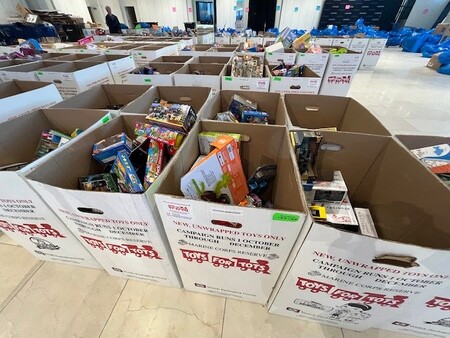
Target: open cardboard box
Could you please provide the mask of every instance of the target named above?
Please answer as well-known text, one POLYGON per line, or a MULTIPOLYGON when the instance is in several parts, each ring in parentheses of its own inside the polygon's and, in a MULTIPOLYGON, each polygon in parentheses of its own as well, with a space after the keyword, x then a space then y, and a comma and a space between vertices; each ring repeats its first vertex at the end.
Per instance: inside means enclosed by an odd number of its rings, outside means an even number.
POLYGON ((161 56, 177 55, 178 51, 177 44, 149 44, 148 46, 140 47, 131 51, 137 65, 140 66, 146 65, 152 60, 161 56))
POLYGON ((39 81, 39 77, 36 75, 36 71, 56 64, 56 60, 50 61, 38 61, 32 62, 6 67, 0 69, 0 79, 4 82, 13 80, 32 81, 39 81))
POLYGON ((41 82, 54 82, 64 100, 100 84, 105 84, 114 83, 111 73, 106 63, 96 62, 73 62, 69 63, 65 63, 41 69, 36 73, 41 82))
POLYGON ((327 65, 329 57, 329 53, 322 53, 318 54, 310 53, 306 53, 306 51, 298 51, 297 55, 296 64, 304 65, 308 67, 319 76, 322 78, 325 72, 327 65))
POLYGON ((132 139, 134 139, 135 122, 147 122, 145 114, 121 114, 119 117, 83 135, 63 151, 50 157, 27 173, 25 177, 34 189, 45 199, 52 209, 63 221, 110 275, 155 283, 167 286, 180 287, 178 276, 154 201, 153 194, 160 183, 165 180, 166 173, 175 162, 175 158, 183 151, 184 143, 174 157, 167 165, 155 182, 143 194, 133 194, 77 190, 79 177, 103 172, 105 168, 92 158, 93 145, 101 140, 124 132, 132 139))
POLYGON ((75 46, 66 47, 61 49, 61 52, 66 53, 85 54, 101 54, 103 53, 103 49, 99 48, 88 48, 88 46, 86 45, 73 45, 75 46))
MULTIPOLYGON (((287 113, 284 103, 281 99, 280 93, 266 93, 251 91, 240 91, 222 90, 205 105, 202 117, 203 120, 214 120, 217 114, 228 110, 231 101, 234 94, 238 95, 245 99, 253 101, 258 104, 258 110, 268 113, 269 117, 269 125, 286 125, 287 113)), ((226 121, 221 123, 227 123, 226 121)))
POLYGON ((36 151, 42 132, 52 129, 69 135, 77 128, 88 130, 94 125, 102 123, 114 118, 110 115, 105 116, 105 111, 81 111, 75 114, 71 112, 57 109, 47 109, 33 112, 27 115, 0 124, 0 167, 10 166, 21 163, 30 163, 20 170, 12 171, 0 171, 0 183, 2 187, 0 197, 3 203, 1 208, 0 223, 1 230, 30 252, 37 259, 70 264, 94 268, 100 268, 100 266, 42 199, 23 179, 23 175, 48 157, 61 151, 75 140, 70 141, 61 147, 39 159, 34 161, 36 151))
POLYGON ((54 84, 38 82, 36 81, 24 81, 14 80, 0 84, 0 123, 28 114, 36 110, 46 108, 62 101, 62 98, 54 84))
POLYGON ((212 121, 202 121, 192 132, 193 136, 186 140, 184 151, 180 153, 169 170, 165 179, 156 190, 156 201, 185 289, 198 292, 250 301, 262 304, 266 303, 305 220, 306 207, 301 190, 300 183, 295 174, 296 166, 286 128, 279 126, 268 126, 224 123, 212 121), (241 142, 240 155, 244 172, 249 179, 260 165, 277 164, 277 175, 267 195, 274 204, 274 209, 244 207, 185 199, 180 190, 180 180, 190 169, 199 156, 199 146, 197 135, 200 131, 234 133, 238 133, 246 136, 249 141, 241 142))
MULTIPOLYGON (((420 148, 433 146, 448 143, 450 143, 450 137, 437 136, 425 135, 394 135, 400 142, 403 145, 409 150, 417 149, 420 148)), ((445 185, 439 178, 437 179, 447 187, 449 185, 445 185)), ((424 165, 426 168, 425 164, 424 165)))
MULTIPOLYGON (((360 65, 363 55, 358 52, 347 50, 347 54, 335 54, 329 53, 328 63, 325 72, 323 76, 322 83, 319 94, 323 95, 346 96, 350 87, 352 81, 360 65)), ((322 46, 322 49, 327 52, 331 49, 338 48, 336 47, 322 46)))
POLYGON ((277 65, 282 61, 287 65, 293 65, 296 63, 297 53, 294 49, 284 49, 284 52, 279 53, 273 52, 267 52, 266 55, 266 59, 269 65, 277 65))
POLYGON ((174 82, 175 86, 182 86, 205 87, 209 87, 213 90, 211 92, 213 96, 221 89, 221 85, 222 77, 225 72, 225 65, 213 64, 197 64, 191 63, 186 65, 186 73, 174 73, 174 82))
POLYGON ((449 326, 431 326, 447 316, 450 285, 448 270, 450 239, 447 207, 450 203, 450 191, 443 185, 402 146, 393 138, 381 136, 346 133, 323 132, 322 144, 315 167, 319 171, 340 170, 345 180, 353 207, 369 208, 378 233, 378 238, 340 230, 324 224, 314 222, 302 231, 271 299, 270 313, 277 314, 358 331, 362 331, 372 327, 399 332, 426 335, 449 336, 450 330, 449 326))
POLYGON ((320 87, 322 79, 314 72, 308 67, 304 65, 303 76, 301 77, 293 77, 277 76, 273 76, 270 70, 273 66, 266 66, 267 72, 270 76, 270 92, 285 94, 305 94, 314 95, 318 94, 320 87))
POLYGON ((108 106, 122 105, 125 106, 131 103, 149 90, 151 86, 145 85, 122 85, 109 84, 105 85, 100 85, 95 87, 88 91, 85 91, 77 95, 65 100, 54 106, 51 108, 62 109, 71 109, 75 115, 77 111, 84 110, 104 110, 105 114, 109 111, 117 111, 117 109, 107 109, 108 106))
POLYGON ((159 62, 168 63, 181 63, 183 64, 191 62, 193 59, 193 57, 191 56, 175 55, 171 55, 173 56, 162 56, 155 59, 150 62, 154 62, 161 63, 159 62))
POLYGON ((59 54, 62 55, 58 57, 58 56, 51 59, 53 61, 67 61, 71 62, 81 60, 85 60, 85 59, 98 56, 98 54, 90 53, 88 54, 59 54))
POLYGON ((365 51, 361 62, 359 68, 361 70, 374 70, 378 62, 382 52, 387 42, 387 38, 371 38, 365 51))
POLYGON ((17 59, 9 60, 0 60, 0 68, 2 68, 19 65, 26 64, 24 63, 36 62, 36 61, 25 59, 15 58, 17 59))
POLYGON ((136 68, 136 65, 134 59, 131 55, 100 55, 93 57, 77 61, 78 62, 105 62, 109 68, 115 84, 122 84, 127 82, 127 78, 126 75, 131 71, 136 68))
POLYGON ((348 48, 353 51, 361 53, 365 53, 366 50, 370 40, 369 38, 360 38, 354 37, 349 47, 348 48))
POLYGON ((181 55, 190 56, 204 56, 205 54, 212 46, 211 44, 200 44, 196 45, 193 45, 191 49, 192 50, 181 50, 179 54, 181 55))
POLYGON ((226 56, 231 57, 233 56, 235 51, 237 51, 237 47, 211 47, 210 49, 206 51, 204 55, 207 56, 226 56))
POLYGON ((107 55, 131 55, 131 51, 136 48, 138 48, 146 45, 142 44, 135 44, 128 43, 119 45, 115 46, 112 46, 103 52, 107 55))
POLYGON ((268 92, 270 84, 270 75, 266 67, 264 66, 263 77, 259 78, 253 77, 254 78, 235 77, 231 76, 231 65, 227 65, 226 72, 222 78, 222 90, 244 90, 253 91, 268 92))
POLYGON ((221 64, 226 65, 230 63, 231 59, 230 57, 214 56, 196 56, 192 62, 192 63, 207 64, 221 64))
POLYGON ((351 98, 343 97, 325 96, 299 95, 286 94, 284 99, 287 110, 288 118, 287 124, 289 128, 311 129, 330 128, 336 127, 338 131, 351 132, 380 135, 392 135, 370 111, 355 100, 351 98))
POLYGON ((203 113, 204 107, 208 100, 211 94, 211 89, 206 87, 186 87, 180 86, 176 87, 170 86, 158 86, 156 87, 152 87, 138 98, 122 108, 122 112, 137 114, 148 114, 154 100, 158 98, 175 103, 186 104, 192 106, 197 115, 197 121, 201 118, 203 113))
POLYGON ((157 70, 160 74, 149 75, 143 74, 134 74, 134 72, 140 70, 145 66, 139 66, 130 73, 126 75, 127 79, 127 83, 132 84, 144 84, 156 86, 167 86, 174 85, 174 74, 178 73, 182 73, 187 74, 187 66, 183 64, 179 63, 154 63, 152 62, 145 65, 148 67, 152 67, 157 70))

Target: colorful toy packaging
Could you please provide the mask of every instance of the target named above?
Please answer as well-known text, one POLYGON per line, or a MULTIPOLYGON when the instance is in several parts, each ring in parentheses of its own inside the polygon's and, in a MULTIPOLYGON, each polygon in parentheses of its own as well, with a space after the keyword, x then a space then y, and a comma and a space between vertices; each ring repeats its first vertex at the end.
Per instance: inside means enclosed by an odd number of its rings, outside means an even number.
POLYGON ((159 99, 155 99, 153 102, 148 115, 146 119, 155 124, 185 132, 189 131, 195 122, 196 118, 196 114, 191 106, 183 104, 173 103, 165 100, 159 99))

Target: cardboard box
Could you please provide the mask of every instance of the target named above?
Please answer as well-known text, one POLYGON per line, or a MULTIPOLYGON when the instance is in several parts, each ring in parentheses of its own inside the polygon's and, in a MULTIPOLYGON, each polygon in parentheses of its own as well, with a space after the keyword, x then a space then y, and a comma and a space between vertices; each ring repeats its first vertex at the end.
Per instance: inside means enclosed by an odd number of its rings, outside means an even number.
POLYGON ((103 49, 101 48, 95 48, 89 47, 85 45, 79 46, 81 45, 74 45, 74 46, 62 48, 60 51, 63 53, 76 54, 103 54, 103 49))
POLYGON ((193 58, 192 56, 175 55, 173 56, 162 56, 155 59, 150 62, 165 63, 181 63, 183 64, 192 62, 193 58))
POLYGON ((275 42, 277 38, 275 37, 264 37, 263 40, 263 46, 267 46, 272 44, 275 43, 275 42))
MULTIPOLYGON (((146 122, 146 114, 123 114, 114 120, 91 131, 78 140, 73 140, 70 147, 49 159, 24 175, 34 189, 46 200, 54 211, 70 228, 73 233, 111 276, 134 279, 166 286, 180 287, 178 276, 154 201, 153 192, 165 178, 166 173, 175 162, 175 158, 167 164, 165 170, 143 194, 133 194, 77 190, 78 177, 101 172, 103 167, 91 157, 93 144, 105 138, 124 132, 130 137, 134 136, 135 122, 146 122)), ((184 151, 182 145, 179 152, 184 151)))
POLYGON ((196 64, 192 63, 187 65, 187 73, 174 73, 174 82, 175 86, 186 86, 203 87, 207 87, 211 88, 211 94, 214 95, 221 89, 221 83, 223 74, 224 75, 226 66, 217 64, 196 64))
POLYGON ((214 40, 216 44, 222 45, 225 44, 230 44, 230 36, 215 36, 214 40))
POLYGON ((100 84, 105 84, 114 83, 111 73, 106 63, 92 62, 75 62, 71 63, 65 63, 41 69, 36 73, 41 82, 54 82, 64 100, 100 84))
POLYGON ((199 120, 202 116, 205 103, 207 102, 211 94, 211 89, 204 87, 185 87, 179 86, 175 87, 171 86, 156 86, 158 87, 153 87, 138 98, 122 108, 122 112, 136 114, 144 114, 147 116, 154 100, 157 98, 172 102, 189 105, 193 108, 197 115, 197 120, 199 120))
POLYGON ((31 62, 13 66, 7 67, 0 69, 0 79, 4 82, 15 80, 28 81, 38 81, 40 80, 36 73, 36 71, 49 66, 55 65, 56 64, 51 62, 45 61, 38 61, 34 62, 31 62))
POLYGON ((295 165, 285 127, 203 121, 195 127, 195 136, 201 131, 214 131, 247 135, 251 141, 241 143, 240 154, 244 168, 244 173, 249 177, 261 164, 277 164, 278 172, 270 195, 276 209, 250 208, 185 199, 180 191, 180 179, 188 171, 199 155, 199 145, 196 137, 185 141, 185 151, 181 152, 174 165, 168 171, 167 176, 156 191, 156 201, 184 286, 186 290, 227 297, 265 304, 269 296, 304 221, 305 204, 300 193, 299 181, 293 178, 295 165))
POLYGON ((24 81, 15 80, 0 84, 0 105, 2 108, 0 111, 0 123, 28 114, 36 110, 43 109, 54 105, 62 100, 62 98, 54 84, 37 82, 35 81, 24 81))
POLYGON ((108 66, 115 84, 123 84, 127 82, 127 74, 131 71, 136 68, 136 65, 134 59, 131 55, 126 56, 122 55, 100 55, 98 56, 78 61, 76 62, 105 62, 108 66))
POLYGON ((266 59, 269 65, 278 65, 280 62, 281 59, 286 65, 294 65, 296 62, 297 57, 297 53, 295 50, 291 49, 284 49, 284 52, 279 53, 271 52, 267 52, 266 55, 266 59))
MULTIPOLYGON (((152 63, 147 64, 147 66, 156 68, 160 74, 150 75, 143 74, 139 74, 127 73, 127 82, 130 84, 143 84, 157 86, 167 86, 174 85, 174 74, 178 73, 187 74, 187 66, 183 64, 161 63, 152 63)), ((137 67, 132 71, 137 71, 142 67, 137 67)))
POLYGON ((132 50, 131 53, 135 59, 136 65, 141 66, 147 65, 150 61, 161 56, 176 55, 178 52, 177 45, 171 45, 156 44, 142 47, 132 50))
POLYGON ((230 63, 231 62, 231 58, 229 57, 215 56, 197 56, 196 58, 195 56, 192 62, 192 63, 205 64, 219 64, 226 65, 230 63))
POLYGON ((427 65, 427 67, 433 69, 433 70, 437 70, 442 64, 439 61, 439 55, 442 53, 437 53, 432 56, 427 65))
POLYGON ((327 65, 329 57, 329 53, 322 53, 318 54, 299 52, 297 55, 296 64, 304 65, 311 69, 315 73, 322 78, 325 72, 327 65))
POLYGON ((323 95, 346 96, 350 87, 353 78, 357 71, 363 57, 363 55, 359 53, 348 50, 346 54, 329 54, 329 58, 326 70, 323 77, 319 94, 323 95))
POLYGON ((0 124, 0 168, 20 163, 30 163, 20 170, 12 171, 0 171, 0 183, 2 187, 0 194, 0 229, 39 260, 63 263, 94 268, 101 268, 98 263, 72 234, 64 224, 51 210, 43 199, 21 178, 25 172, 42 161, 65 148, 71 146, 72 141, 34 162, 35 154, 42 132, 53 129, 69 135, 77 128, 86 130, 95 124, 110 120, 112 116, 104 116, 104 111, 94 111, 73 113, 68 111, 55 109, 36 111, 21 117, 0 124))
POLYGON ((315 37, 317 38, 313 38, 312 41, 320 45, 321 46, 332 46, 333 44, 333 38, 325 37, 315 37))
POLYGON ((205 45, 194 45, 191 50, 181 50, 179 54, 183 56, 204 56, 207 50, 209 50, 212 46, 211 44, 207 44, 205 45))
POLYGON ((289 129, 293 129, 297 128, 304 129, 337 128, 338 131, 380 135, 392 135, 383 125, 370 111, 355 100, 351 98, 344 97, 324 96, 296 95, 286 94, 284 98, 288 115, 287 125, 289 129))
POLYGON ((127 44, 123 44, 115 46, 112 46, 103 52, 107 55, 131 55, 131 51, 134 49, 144 46, 143 44, 133 44, 129 43, 127 44))
POLYGON ((386 44, 387 39, 374 38, 376 39, 370 39, 369 43, 362 59, 359 69, 364 70, 371 70, 375 69, 377 63, 386 44))
POLYGON ((351 45, 353 39, 351 38, 334 38, 332 44, 332 46, 337 47, 347 48, 347 50, 350 46, 350 43, 351 45))
MULTIPOLYGON (((309 94, 314 95, 318 94, 320 87, 322 79, 315 73, 312 70, 305 66, 303 74, 305 76, 299 77, 290 77, 276 76, 270 75, 270 92, 285 94, 309 94)), ((267 72, 270 74, 270 70, 268 68, 267 72)))
POLYGON ((341 146, 340 151, 323 151, 318 160, 319 170, 340 170, 343 174, 349 189, 349 197, 354 207, 364 206, 370 210, 380 238, 375 238, 338 230, 326 225, 315 223, 303 230, 281 277, 271 300, 270 313, 282 315, 358 331, 366 330, 372 327, 404 333, 443 337, 449 336, 450 330, 444 320, 447 316, 450 283, 445 262, 449 259, 448 212, 446 206, 450 205, 450 191, 436 180, 411 154, 392 138, 357 134, 324 132, 323 142, 341 146), (358 158, 358 166, 353 165, 358 158))
POLYGON ((353 51, 361 53, 365 53, 366 50, 370 40, 369 38, 353 38, 351 43, 349 47, 348 48, 353 51))
POLYGON ((52 107, 56 109, 71 109, 75 115, 77 111, 86 110, 104 110, 106 115, 107 111, 114 112, 118 111, 115 109, 108 109, 107 106, 123 105, 124 107, 138 98, 149 90, 151 86, 143 85, 125 85, 108 84, 97 86, 88 91, 85 91, 61 102, 52 107))
POLYGON ((231 37, 230 38, 230 44, 238 44, 246 42, 247 38, 244 36, 233 36, 231 37))
POLYGON ((0 68, 2 68, 19 65, 26 64, 26 63, 35 62, 27 59, 21 59, 15 58, 17 59, 9 60, 0 60, 0 68))
POLYGON ((252 101, 258 103, 258 110, 265 112, 269 115, 269 124, 282 125, 282 126, 286 125, 287 113, 284 103, 281 99, 280 94, 274 93, 269 93, 253 91, 245 91, 221 90, 215 97, 211 98, 204 108, 204 112, 202 115, 202 119, 207 120, 214 120, 217 114, 228 110, 229 106, 234 94, 239 95, 244 98, 252 101))
POLYGON ((65 61, 72 62, 81 60, 85 60, 85 59, 98 56, 98 54, 88 53, 90 54, 61 54, 61 56, 52 58, 51 60, 47 60, 50 61, 65 61))
POLYGON ((237 47, 213 47, 211 48, 205 52, 205 56, 220 56, 224 57, 225 56, 230 57, 234 56, 234 53, 237 49, 237 47))
MULTIPOLYGON (((438 145, 450 142, 450 137, 435 136, 427 135, 396 135, 396 137, 400 142, 403 145, 409 150, 410 150, 438 145)), ((446 186, 438 177, 436 177, 440 182, 446 186)), ((425 164, 424 165, 428 170, 429 168, 425 164)))
POLYGON ((450 27, 450 23, 439 23, 434 30, 433 34, 436 35, 440 35, 438 34, 445 35, 448 30, 450 27))
POLYGON ((264 77, 260 78, 252 78, 234 77, 230 76, 231 74, 231 65, 227 65, 225 76, 222 77, 222 90, 242 90, 255 91, 268 92, 270 84, 270 75, 265 67, 264 70, 264 77))

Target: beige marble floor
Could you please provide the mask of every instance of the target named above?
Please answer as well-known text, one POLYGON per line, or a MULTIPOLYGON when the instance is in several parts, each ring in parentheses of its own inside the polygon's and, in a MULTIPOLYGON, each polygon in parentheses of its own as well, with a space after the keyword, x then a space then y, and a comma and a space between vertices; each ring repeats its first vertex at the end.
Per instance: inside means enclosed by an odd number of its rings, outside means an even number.
MULTIPOLYGON (((270 315, 265 308, 259 305, 184 291, 159 287, 134 281, 128 281, 108 276, 105 272, 58 264, 39 262, 4 235, 0 235, 0 337, 32 337, 40 338, 81 337, 85 338, 96 337, 150 337, 163 338, 167 337, 198 338, 273 337, 288 338, 293 337, 382 338, 409 337, 378 330, 371 330, 361 333, 270 315)), ((375 72, 360 72, 355 78, 350 94, 370 109, 393 133, 441 134, 450 135, 450 76, 444 76, 424 67, 427 60, 413 54, 404 54, 395 49, 388 49, 383 55, 375 72)))

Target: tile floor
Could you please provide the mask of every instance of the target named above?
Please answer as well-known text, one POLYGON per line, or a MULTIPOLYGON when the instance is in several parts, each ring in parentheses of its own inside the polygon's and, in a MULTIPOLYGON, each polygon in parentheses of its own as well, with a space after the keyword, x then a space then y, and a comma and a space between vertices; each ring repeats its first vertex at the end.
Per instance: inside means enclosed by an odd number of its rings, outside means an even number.
MULTIPOLYGON (((283 338, 298 337, 377 338, 411 337, 372 329, 362 333, 269 315, 264 307, 255 304, 155 286, 134 281, 128 281, 108 276, 106 272, 38 261, 6 236, 0 235, 0 337, 31 337, 35 338, 66 337, 109 337, 153 337, 160 338, 171 337, 194 338, 278 337, 283 338)), ((349 94, 366 106, 394 133, 433 134, 450 135, 450 76, 441 75, 425 67, 427 60, 415 54, 402 53, 397 49, 389 49, 384 52, 375 72, 358 72, 349 94)))

